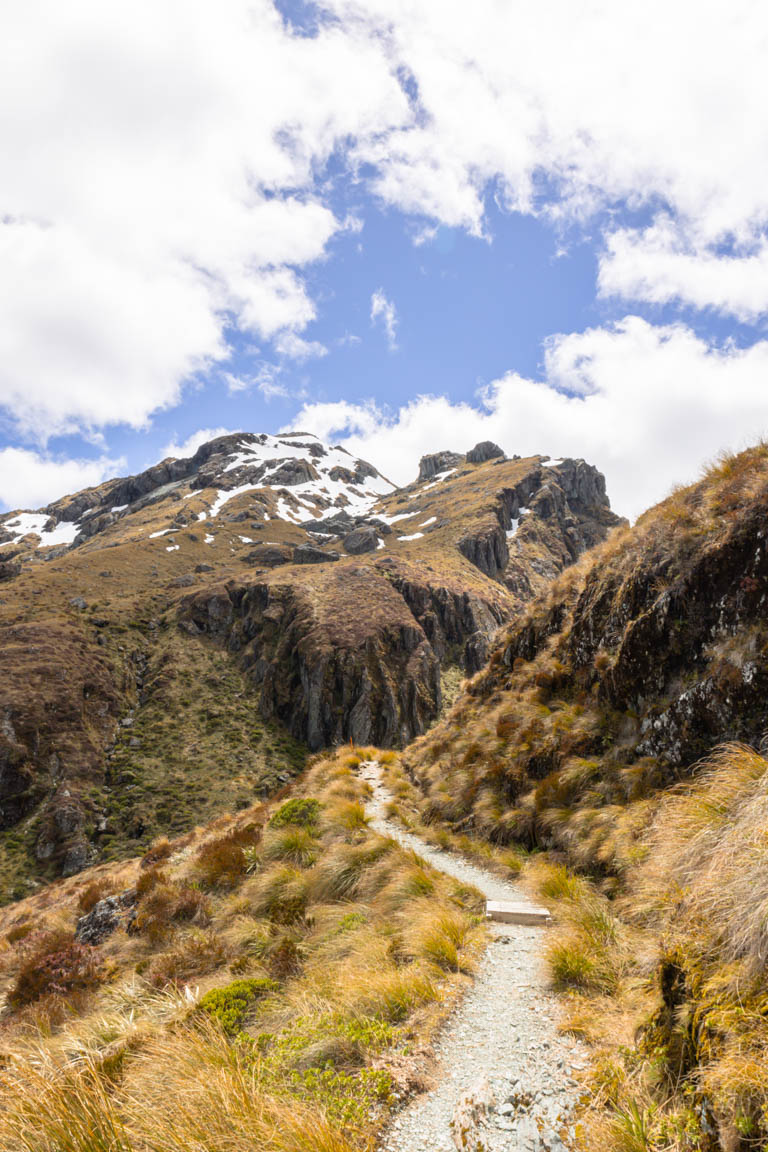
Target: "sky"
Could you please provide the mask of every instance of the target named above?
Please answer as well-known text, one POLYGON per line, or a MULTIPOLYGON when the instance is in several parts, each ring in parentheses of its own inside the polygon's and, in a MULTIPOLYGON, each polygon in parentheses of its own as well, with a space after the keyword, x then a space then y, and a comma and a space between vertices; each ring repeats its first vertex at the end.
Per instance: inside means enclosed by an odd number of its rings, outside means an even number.
POLYGON ((762 0, 647 0, 643 5, 605 0, 304 0, 139 0, 118 7, 91 0, 30 0, 7 14, 0 55, 0 509, 36 508, 64 494, 184 453, 223 431, 307 430, 368 459, 397 484, 414 479, 421 454, 494 439, 509 453, 583 457, 604 471, 614 509, 634 517, 724 451, 740 449, 768 433, 768 14, 762 0))

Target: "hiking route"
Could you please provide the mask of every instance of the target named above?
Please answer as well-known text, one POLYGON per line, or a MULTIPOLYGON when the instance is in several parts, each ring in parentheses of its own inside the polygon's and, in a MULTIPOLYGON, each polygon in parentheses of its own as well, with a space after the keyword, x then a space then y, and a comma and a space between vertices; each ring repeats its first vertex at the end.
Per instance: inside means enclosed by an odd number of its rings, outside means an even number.
MULTIPOLYGON (((580 1044, 558 1032, 559 1004, 548 986, 542 955, 547 929, 541 926, 490 922, 491 937, 471 988, 443 1026, 434 1045, 437 1087, 414 1098, 393 1120, 379 1141, 379 1152, 563 1152, 574 1142, 573 1113, 583 1090, 574 1077, 587 1065, 587 1054, 580 1044)), ((379 764, 371 760, 361 765, 361 776, 373 789, 368 809, 373 829, 414 851, 435 868, 479 889, 488 901, 529 902, 520 888, 454 854, 431 846, 384 816, 391 797, 382 783, 379 764)))

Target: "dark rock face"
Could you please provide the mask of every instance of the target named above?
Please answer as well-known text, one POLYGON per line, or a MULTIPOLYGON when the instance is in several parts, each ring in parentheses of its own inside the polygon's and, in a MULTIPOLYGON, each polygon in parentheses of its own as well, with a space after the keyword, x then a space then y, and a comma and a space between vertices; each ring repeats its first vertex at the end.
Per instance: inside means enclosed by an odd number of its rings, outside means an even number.
POLYGON ((277 544, 260 544, 247 554, 246 558, 247 562, 264 567, 273 568, 285 564, 291 563, 293 559, 293 549, 287 545, 277 544))
POLYGON ((0 710, 0 829, 9 828, 37 808, 40 814, 40 831, 36 851, 39 859, 52 860, 69 873, 77 870, 87 862, 84 809, 75 790, 69 790, 64 783, 70 776, 97 778, 101 770, 103 749, 113 731, 121 706, 121 694, 111 665, 96 646, 91 647, 77 628, 48 620, 4 628, 0 645, 0 680, 3 690, 3 704, 0 710), (46 676, 40 676, 39 667, 46 667, 46 676))
POLYGON ((270 477, 270 483, 274 486, 292 486, 306 483, 318 479, 319 475, 315 468, 306 460, 286 460, 270 477))
POLYGON ((560 660, 565 661, 581 691, 593 692, 602 707, 638 716, 632 755, 656 757, 668 768, 669 780, 710 752, 715 744, 733 739, 758 744, 767 728, 768 664, 762 631, 766 623, 768 572, 764 509, 758 507, 743 515, 731 531, 687 559, 685 567, 673 566, 672 552, 649 545, 647 555, 639 557, 629 575, 622 567, 607 571, 598 565, 590 572, 570 617, 565 603, 556 603, 545 613, 538 613, 512 632, 502 659, 509 668, 518 656, 529 661, 571 621, 559 645, 560 660))
POLYGON ((349 739, 389 746, 402 744, 422 732, 438 713, 440 704, 439 661, 425 634, 400 595, 383 576, 369 567, 346 567, 326 585, 321 606, 298 585, 266 583, 202 591, 182 605, 182 617, 193 622, 199 630, 221 638, 239 658, 260 692, 260 707, 264 717, 278 719, 313 750, 349 739), (228 612, 221 607, 226 597, 228 612))
POLYGON ((492 459, 500 457, 504 457, 505 453, 500 447, 493 442, 489 441, 483 441, 474 446, 466 455, 467 463, 480 464, 492 459))
POLYGON ((295 547, 293 554, 293 562, 299 564, 319 564, 338 561, 340 557, 339 553, 334 551, 325 551, 310 544, 305 544, 295 547))
POLYGON ((344 537, 343 543, 345 550, 352 555, 356 555, 375 551, 378 546, 377 535, 375 529, 371 528, 359 528, 344 537))
POLYGON ((398 574, 393 574, 392 584, 399 591, 424 632, 441 662, 453 659, 462 665, 468 675, 472 675, 482 667, 485 662, 492 639, 505 618, 505 613, 496 606, 466 592, 458 592, 439 585, 427 585, 410 580, 398 574))
POLYGON ((463 458, 459 453, 448 451, 442 451, 437 453, 426 455, 420 459, 418 481, 423 482, 431 480, 436 474, 455 468, 462 462, 463 458))
POLYGON ((460 539, 458 546, 463 555, 486 575, 493 579, 499 579, 506 567, 509 560, 509 552, 507 546, 505 533, 499 524, 491 524, 475 534, 468 534, 460 539))

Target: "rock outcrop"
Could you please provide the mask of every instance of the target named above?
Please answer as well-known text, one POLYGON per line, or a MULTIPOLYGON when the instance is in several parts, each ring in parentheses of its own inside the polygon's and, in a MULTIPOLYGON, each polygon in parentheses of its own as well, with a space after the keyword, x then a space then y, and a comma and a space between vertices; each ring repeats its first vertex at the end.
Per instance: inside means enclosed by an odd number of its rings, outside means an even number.
POLYGON ((418 482, 430 482, 436 475, 456 468, 464 459, 460 454, 450 451, 442 451, 437 453, 426 455, 421 458, 419 465, 418 482))
POLYGON ((324 588, 323 603, 317 603, 310 588, 296 582, 219 586, 199 592, 182 605, 182 618, 193 622, 198 630, 221 639, 237 657, 258 689, 263 716, 278 719, 313 750, 346 740, 387 746, 407 742, 437 716, 440 705, 439 661, 425 633, 389 582, 369 567, 333 567, 324 588))
MULTIPOLYGON (((768 725, 765 702, 768 689, 768 450, 751 450, 690 488, 677 493, 595 551, 593 565, 549 585, 546 595, 533 601, 494 643, 489 662, 444 730, 434 729, 434 747, 456 750, 456 760, 423 749, 418 758, 426 782, 433 762, 440 765, 435 780, 452 798, 434 803, 463 822, 478 820, 495 839, 516 836, 578 854, 584 827, 589 829, 590 859, 619 819, 617 812, 633 800, 679 782, 718 744, 737 740, 760 747, 768 725), (471 780, 461 758, 462 743, 472 739, 473 722, 498 733, 492 778, 481 765, 471 780), (491 789, 498 815, 488 823, 491 789), (483 814, 475 810, 475 797, 483 795, 483 814)), ((603 493, 602 480, 580 463, 550 468, 552 480, 539 489, 530 506, 541 508, 540 526, 558 521, 566 499, 580 509, 603 493)), ((579 529, 565 520, 561 541, 566 548, 599 528, 599 517, 592 517, 579 529)), ((608 846, 599 857, 607 869, 613 853, 608 846)))
POLYGON ((498 445, 491 441, 482 441, 476 445, 467 453, 466 458, 467 462, 473 464, 480 464, 495 458, 504 457, 505 453, 498 445))

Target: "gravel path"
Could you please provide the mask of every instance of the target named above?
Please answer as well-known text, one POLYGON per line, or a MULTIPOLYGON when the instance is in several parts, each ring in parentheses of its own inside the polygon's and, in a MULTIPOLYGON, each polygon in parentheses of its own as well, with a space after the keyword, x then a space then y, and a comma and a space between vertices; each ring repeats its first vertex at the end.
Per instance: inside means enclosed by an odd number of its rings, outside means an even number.
MULTIPOLYGON (((474 985, 441 1031, 435 1046, 437 1088, 414 1099, 397 1117, 380 1141, 380 1152, 503 1152, 561 1152, 573 1142, 572 1113, 581 1091, 573 1076, 587 1064, 584 1048, 556 1031, 559 1007, 548 987, 541 952, 547 928, 493 923, 491 927, 491 941, 478 970, 474 985)), ((360 772, 373 788, 370 810, 373 828, 414 850, 436 868, 480 889, 488 899, 527 901, 521 889, 457 856, 433 847, 384 818, 384 807, 391 797, 382 784, 377 763, 364 764, 360 772)))

